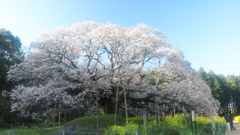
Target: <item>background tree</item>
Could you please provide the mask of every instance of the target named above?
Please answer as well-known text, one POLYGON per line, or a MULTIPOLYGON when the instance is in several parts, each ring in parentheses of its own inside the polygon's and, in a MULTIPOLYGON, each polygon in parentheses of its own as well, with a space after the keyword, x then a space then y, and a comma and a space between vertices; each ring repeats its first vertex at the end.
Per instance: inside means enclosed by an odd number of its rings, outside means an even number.
POLYGON ((10 102, 9 93, 14 86, 12 82, 7 80, 7 73, 12 65, 21 63, 23 60, 23 55, 21 51, 21 45, 22 45, 19 38, 14 36, 10 31, 4 29, 0 29, 0 122, 3 123, 9 123, 11 120, 13 116, 11 116, 10 102))
POLYGON ((239 94, 235 95, 235 103, 236 107, 237 111, 236 109, 237 113, 240 113, 240 76, 237 76, 237 81, 238 79, 237 84, 238 82, 237 86, 238 85, 237 93, 239 94))
POLYGON ((213 71, 209 71, 207 74, 206 79, 207 82, 212 89, 212 94, 214 98, 218 100, 222 103, 226 102, 225 101, 225 96, 228 96, 224 94, 227 94, 225 93, 224 92, 224 84, 220 83, 220 79, 218 75, 216 75, 213 71))
POLYGON ((221 104, 222 111, 223 109, 225 113, 228 109, 228 108, 230 102, 231 96, 231 94, 227 86, 226 77, 223 75, 219 74, 218 76, 217 74, 217 77, 222 89, 224 89, 221 91, 224 91, 220 94, 222 95, 222 100, 220 100, 221 104))
POLYGON ((230 94, 229 93, 230 97, 230 101, 228 105, 228 106, 232 113, 237 113, 236 111, 240 109, 235 108, 238 106, 238 102, 240 99, 239 83, 238 77, 234 75, 228 75, 226 78, 226 85, 228 90, 230 94))
POLYGON ((240 113, 240 103, 239 105, 240 98, 239 79, 239 77, 234 75, 229 75, 225 76, 220 74, 218 75, 216 75, 213 71, 209 71, 207 74, 202 67, 198 71, 198 73, 207 84, 211 87, 211 91, 214 98, 218 100, 220 103, 220 107, 221 107, 219 111, 220 115, 222 113, 231 111, 233 113, 240 113))

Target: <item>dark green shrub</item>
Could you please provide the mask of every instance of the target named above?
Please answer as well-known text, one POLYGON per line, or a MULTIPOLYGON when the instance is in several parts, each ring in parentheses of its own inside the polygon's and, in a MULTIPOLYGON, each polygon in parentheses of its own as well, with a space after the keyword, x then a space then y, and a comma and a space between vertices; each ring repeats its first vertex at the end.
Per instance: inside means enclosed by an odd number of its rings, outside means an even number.
POLYGON ((173 128, 165 128, 163 131, 163 135, 181 135, 179 131, 177 129, 173 128))
POLYGON ((205 125, 206 126, 202 129, 202 133, 211 134, 212 132, 212 126, 210 122, 209 124, 205 125))
POLYGON ((147 126, 143 128, 145 133, 145 134, 150 135, 156 135, 161 133, 161 127, 154 121, 150 122, 146 125, 147 126))
POLYGON ((204 126, 212 127, 212 124, 210 123, 209 123, 204 126))
POLYGON ((191 123, 191 118, 189 114, 186 114, 182 113, 184 114, 179 114, 174 116, 174 118, 177 118, 178 122, 179 123, 185 127, 189 127, 191 125, 190 121, 191 123))
POLYGON ((169 127, 170 125, 167 120, 166 117, 162 117, 161 115, 160 120, 160 126, 163 127, 169 127))
POLYGON ((209 134, 203 132, 198 135, 207 135, 209 134))

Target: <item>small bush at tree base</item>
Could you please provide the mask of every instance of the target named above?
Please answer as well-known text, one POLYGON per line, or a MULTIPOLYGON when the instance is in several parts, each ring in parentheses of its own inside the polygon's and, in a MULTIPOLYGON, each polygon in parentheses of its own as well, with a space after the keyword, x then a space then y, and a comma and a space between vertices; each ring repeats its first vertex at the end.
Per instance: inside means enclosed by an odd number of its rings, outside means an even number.
POLYGON ((177 129, 173 128, 165 128, 163 131, 163 135, 181 135, 179 131, 177 129))

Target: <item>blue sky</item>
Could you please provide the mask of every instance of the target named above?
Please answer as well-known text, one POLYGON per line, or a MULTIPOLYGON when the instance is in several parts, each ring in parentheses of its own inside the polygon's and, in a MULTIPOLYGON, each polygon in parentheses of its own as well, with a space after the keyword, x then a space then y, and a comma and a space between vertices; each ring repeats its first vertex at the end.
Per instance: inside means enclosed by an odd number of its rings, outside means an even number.
POLYGON ((197 70, 202 66, 207 71, 212 70, 217 74, 230 75, 228 74, 240 75, 240 0, 154 0, 70 0, 0 0, 0 27, 10 30, 15 36, 19 36, 23 45, 27 46, 36 39, 39 33, 56 28, 61 26, 68 27, 77 22, 90 21, 94 21, 100 23, 106 23, 110 22, 121 26, 134 27, 140 23, 146 24, 153 28, 158 29, 168 38, 173 47, 178 48, 183 51, 186 59, 191 63, 193 68, 197 70))

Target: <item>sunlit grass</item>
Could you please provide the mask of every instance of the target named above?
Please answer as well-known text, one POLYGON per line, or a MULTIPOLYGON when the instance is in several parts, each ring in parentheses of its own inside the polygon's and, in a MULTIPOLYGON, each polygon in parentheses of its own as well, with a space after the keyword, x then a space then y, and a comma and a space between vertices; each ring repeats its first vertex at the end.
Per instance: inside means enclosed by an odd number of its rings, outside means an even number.
MULTIPOLYGON (((93 116, 85 117, 81 117, 71 121, 59 127, 58 126, 52 127, 47 127, 46 129, 46 125, 42 125, 43 128, 38 127, 38 126, 33 124, 28 126, 29 127, 11 129, 11 126, 0 129, 0 134, 4 134, 13 133, 13 132, 18 135, 53 135, 53 134, 57 135, 61 134, 63 129, 67 131, 67 128, 71 126, 73 130, 77 128, 78 124, 81 128, 81 131, 88 132, 96 132, 96 124, 97 118, 98 116, 99 125, 99 129, 98 131, 102 133, 107 132, 119 132, 122 134, 139 131, 148 132, 159 132, 160 129, 163 129, 168 127, 172 127, 178 130, 182 134, 186 135, 191 134, 191 126, 189 122, 190 117, 188 114, 186 118, 186 116, 181 114, 174 117, 161 117, 160 120, 160 125, 157 120, 156 122, 154 116, 150 117, 148 117, 147 121, 147 125, 146 127, 142 126, 143 122, 143 121, 142 117, 133 117, 129 118, 129 123, 126 123, 126 119, 125 118, 121 116, 117 116, 117 122, 115 126, 114 123, 114 114, 110 114, 106 115, 93 116), (188 123, 186 125, 185 120, 187 118, 188 123)), ((197 133, 200 134, 204 126, 210 123, 211 123, 211 121, 209 117, 204 117, 198 116, 197 118, 196 116, 197 133)), ((217 126, 219 124, 225 125, 225 121, 223 117, 214 117, 214 120, 217 126)), ((51 126, 50 122, 48 125, 51 126)))

